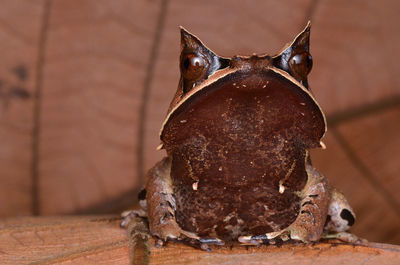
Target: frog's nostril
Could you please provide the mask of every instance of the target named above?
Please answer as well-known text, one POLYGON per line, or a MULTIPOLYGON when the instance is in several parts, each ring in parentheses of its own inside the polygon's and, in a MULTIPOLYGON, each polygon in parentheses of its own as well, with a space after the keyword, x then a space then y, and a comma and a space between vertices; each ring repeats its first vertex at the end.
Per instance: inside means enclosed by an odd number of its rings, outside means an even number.
POLYGON ((343 209, 340 214, 340 217, 345 220, 347 220, 349 226, 352 226, 354 224, 355 220, 354 216, 353 215, 349 210, 345 209, 343 209))

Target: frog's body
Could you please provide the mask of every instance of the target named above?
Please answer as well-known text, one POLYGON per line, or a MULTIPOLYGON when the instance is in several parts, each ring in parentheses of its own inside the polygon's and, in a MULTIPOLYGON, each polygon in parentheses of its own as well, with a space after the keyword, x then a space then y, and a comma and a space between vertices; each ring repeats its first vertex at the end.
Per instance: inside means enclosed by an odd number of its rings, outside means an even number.
POLYGON ((307 92, 300 90, 278 73, 267 68, 252 74, 242 71, 231 74, 210 85, 207 89, 200 90, 194 101, 187 101, 179 107, 164 128, 162 136, 165 148, 172 158, 171 175, 177 207, 176 217, 178 222, 184 229, 203 235, 217 235, 221 237, 236 237, 240 235, 270 232, 285 228, 294 222, 299 211, 299 196, 294 193, 303 190, 307 180, 305 169, 306 152, 305 147, 317 146, 324 131, 323 118, 315 104, 311 103, 307 92), (312 120, 319 129, 312 136, 304 134, 312 120), (279 193, 279 181, 285 179, 285 192, 279 193), (193 185, 197 185, 197 190, 193 190, 193 185))
MULTIPOLYGON (((248 57, 236 56, 231 59, 219 57, 206 48, 197 38, 182 29, 181 80, 161 131, 161 139, 168 156, 154 167, 149 173, 146 201, 151 233, 162 240, 180 240, 208 248, 205 244, 220 244, 224 241, 239 241, 246 244, 256 244, 277 239, 295 239, 307 242, 317 240, 322 236, 332 198, 343 198, 334 204, 343 206, 354 220, 354 213, 343 197, 331 195, 338 193, 330 188, 325 178, 312 168, 308 154, 308 149, 323 146, 320 140, 327 129, 323 113, 308 89, 307 76, 311 68, 311 57, 308 50, 309 24, 289 46, 276 56, 256 55, 248 57)), ((328 222, 329 227, 341 227, 338 233, 348 228, 350 221, 342 217, 340 224, 328 222)))

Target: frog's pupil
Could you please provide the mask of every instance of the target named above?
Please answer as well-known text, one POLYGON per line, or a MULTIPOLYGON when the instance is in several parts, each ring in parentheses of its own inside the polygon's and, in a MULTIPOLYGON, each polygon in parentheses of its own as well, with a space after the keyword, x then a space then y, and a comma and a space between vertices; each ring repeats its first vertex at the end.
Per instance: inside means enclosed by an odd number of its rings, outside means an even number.
POLYGON ((184 68, 187 70, 189 68, 190 60, 191 59, 187 58, 184 60, 184 68))

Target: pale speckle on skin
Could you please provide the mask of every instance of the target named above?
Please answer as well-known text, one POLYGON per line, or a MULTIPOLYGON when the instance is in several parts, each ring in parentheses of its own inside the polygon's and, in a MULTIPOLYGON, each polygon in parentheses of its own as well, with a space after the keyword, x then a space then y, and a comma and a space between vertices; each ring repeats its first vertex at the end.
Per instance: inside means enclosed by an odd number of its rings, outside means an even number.
POLYGON ((186 123, 188 121, 186 120, 181 120, 180 123, 186 123))
POLYGON ((277 144, 273 149, 275 152, 280 153, 283 149, 285 146, 284 140, 282 136, 278 135, 280 136, 273 136, 273 139, 277 139, 277 144))
POLYGON ((285 189, 285 188, 281 182, 280 180, 279 187, 279 193, 282 194, 284 193, 285 189))
POLYGON ((301 102, 300 101, 300 105, 305 106, 306 104, 307 103, 301 102))
POLYGON ((223 220, 224 222, 228 222, 231 218, 235 216, 235 214, 236 213, 232 212, 226 216, 223 220))
POLYGON ((224 227, 227 230, 231 231, 232 235, 237 237, 238 236, 239 236, 242 230, 241 231, 241 227, 238 223, 238 225, 232 226, 233 225, 228 225, 224 227))
POLYGON ((295 159, 291 166, 284 178, 279 181, 279 193, 282 194, 283 194, 285 190, 285 186, 283 184, 289 177, 293 171, 296 165, 296 161, 295 159))
POLYGON ((198 187, 198 182, 194 182, 192 186, 193 190, 197 191, 198 187))
POLYGON ((266 88, 266 85, 263 85, 263 88, 266 88))
POLYGON ((217 169, 220 171, 222 171, 222 167, 221 166, 217 169))
MULTIPOLYGON (((193 218, 190 218, 190 220, 193 226, 196 227, 197 227, 197 222, 196 222, 195 218, 191 217, 193 218)), ((197 229, 199 228, 195 228, 197 229)))
POLYGON ((301 112, 300 114, 303 116, 305 116, 305 114, 301 112))
POLYGON ((246 87, 247 86, 243 84, 242 87, 246 87))

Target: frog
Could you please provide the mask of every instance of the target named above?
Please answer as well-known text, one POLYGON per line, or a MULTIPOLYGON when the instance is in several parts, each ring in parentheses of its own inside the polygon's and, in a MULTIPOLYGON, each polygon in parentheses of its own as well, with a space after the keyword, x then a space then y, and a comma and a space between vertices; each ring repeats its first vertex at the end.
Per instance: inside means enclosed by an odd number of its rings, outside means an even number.
POLYGON ((249 56, 236 55, 232 57, 219 56, 202 43, 200 39, 181 27, 180 77, 177 90, 170 105, 160 131, 161 149, 166 149, 167 156, 148 171, 146 188, 139 194, 142 210, 123 212, 121 225, 125 226, 137 215, 148 218, 150 234, 156 239, 157 246, 162 246, 169 241, 181 242, 208 251, 212 245, 223 245, 230 241, 245 245, 273 244, 287 241, 316 242, 323 238, 335 238, 354 243, 359 239, 346 231, 355 223, 355 213, 343 194, 329 184, 327 178, 313 167, 309 151, 314 148, 327 148, 321 140, 327 131, 326 117, 309 88, 308 79, 313 63, 309 45, 311 25, 309 21, 305 28, 277 54, 253 54, 249 56))

